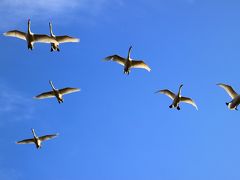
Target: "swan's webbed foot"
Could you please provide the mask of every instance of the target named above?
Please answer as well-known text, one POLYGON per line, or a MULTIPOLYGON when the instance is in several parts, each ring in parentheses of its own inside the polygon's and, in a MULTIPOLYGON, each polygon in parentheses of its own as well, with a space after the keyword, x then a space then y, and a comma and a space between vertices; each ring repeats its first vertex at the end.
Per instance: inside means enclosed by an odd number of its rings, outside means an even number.
POLYGON ((180 108, 181 107, 177 106, 177 110, 180 110, 180 108))
POLYGON ((225 103, 228 107, 229 103, 228 102, 225 103))
POLYGON ((58 47, 57 49, 58 53, 60 50, 58 47))
POLYGON ((238 108, 237 107, 234 109, 238 111, 238 108))
POLYGON ((52 46, 50 51, 52 52, 53 50, 52 46))
POLYGON ((169 108, 173 108, 173 105, 170 105, 169 108))

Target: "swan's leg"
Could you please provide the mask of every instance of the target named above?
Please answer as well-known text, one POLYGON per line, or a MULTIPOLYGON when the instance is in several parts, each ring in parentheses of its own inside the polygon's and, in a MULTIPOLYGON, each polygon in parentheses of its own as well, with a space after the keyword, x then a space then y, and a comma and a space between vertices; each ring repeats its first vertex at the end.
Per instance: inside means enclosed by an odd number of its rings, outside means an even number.
POLYGON ((57 50, 59 53, 60 50, 57 46, 57 50))
POLYGON ((51 51, 52 53, 53 49, 51 46, 51 51))
POLYGON ((28 46, 28 49, 32 50, 33 48, 30 43, 28 46))

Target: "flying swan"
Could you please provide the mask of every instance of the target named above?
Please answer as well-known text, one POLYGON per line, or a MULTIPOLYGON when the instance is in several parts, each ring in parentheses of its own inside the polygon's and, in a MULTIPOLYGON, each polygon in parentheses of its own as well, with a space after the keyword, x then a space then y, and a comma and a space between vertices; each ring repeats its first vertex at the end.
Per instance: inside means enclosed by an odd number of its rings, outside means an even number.
POLYGON ((58 101, 58 103, 63 103, 63 98, 62 96, 66 94, 68 94, 79 91, 81 90, 78 88, 74 88, 66 87, 68 88, 59 89, 59 90, 55 88, 52 82, 53 81, 49 81, 50 84, 52 88, 52 91, 42 93, 36 96, 35 98, 40 99, 51 98, 56 97, 58 101))
POLYGON ((59 46, 60 43, 75 42, 79 42, 80 40, 80 39, 68 36, 68 35, 59 36, 55 36, 53 33, 52 29, 52 25, 50 21, 49 23, 50 32, 50 36, 56 40, 58 42, 52 43, 51 44, 51 52, 54 51, 60 51, 59 46))
POLYGON ((157 91, 156 93, 159 93, 164 94, 173 100, 172 104, 168 107, 171 108, 177 108, 177 110, 180 110, 179 103, 180 105, 180 101, 181 102, 187 103, 193 105, 198 111, 198 108, 195 102, 190 98, 186 97, 182 97, 181 94, 181 90, 183 86, 184 85, 180 85, 177 95, 170 91, 171 90, 166 89, 157 91))
POLYGON ((41 144, 42 142, 56 137, 57 135, 58 137, 58 134, 54 134, 42 136, 38 137, 36 134, 34 129, 31 129, 34 137, 31 139, 26 139, 16 142, 18 144, 33 144, 33 143, 35 144, 37 149, 41 148, 41 144))
POLYGON ((131 67, 132 68, 142 68, 148 70, 146 71, 151 71, 150 67, 146 64, 145 63, 144 61, 140 60, 134 60, 130 58, 130 54, 132 49, 132 47, 131 45, 128 51, 128 55, 127 58, 124 58, 118 55, 114 55, 106 57, 105 60, 109 61, 111 60, 116 62, 124 66, 124 74, 125 74, 129 75, 131 67))

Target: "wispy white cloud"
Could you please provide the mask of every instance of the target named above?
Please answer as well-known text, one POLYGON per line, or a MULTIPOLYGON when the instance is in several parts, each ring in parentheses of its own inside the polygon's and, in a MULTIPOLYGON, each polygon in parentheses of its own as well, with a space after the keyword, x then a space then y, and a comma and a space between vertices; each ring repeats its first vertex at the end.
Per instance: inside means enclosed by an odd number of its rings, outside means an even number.
POLYGON ((6 122, 6 120, 11 122, 11 121, 15 122, 17 121, 28 120, 32 118, 34 113, 34 109, 33 104, 31 100, 31 98, 27 98, 19 93, 4 85, 1 85, 0 88, 1 89, 0 94, 0 115, 1 121, 0 125, 6 122))
POLYGON ((99 13, 110 4, 115 4, 121 5, 123 0, 110 0, 112 1, 106 0, 0 0, 0 9, 1 19, 0 28, 6 28, 10 26, 8 25, 14 26, 11 24, 16 24, 20 22, 26 21, 26 19, 30 18, 34 18, 34 21, 51 20, 57 18, 64 18, 64 21, 74 19, 72 20, 77 21, 74 15, 78 14, 78 20, 84 20, 84 17, 95 16, 99 13))
POLYGON ((47 13, 53 14, 65 11, 67 12, 84 5, 86 4, 85 0, 39 0, 35 1, 31 0, 2 0, 0 4, 1 4, 1 11, 6 11, 11 12, 16 15, 21 15, 26 16, 24 15, 33 16, 39 14, 43 15, 47 13))

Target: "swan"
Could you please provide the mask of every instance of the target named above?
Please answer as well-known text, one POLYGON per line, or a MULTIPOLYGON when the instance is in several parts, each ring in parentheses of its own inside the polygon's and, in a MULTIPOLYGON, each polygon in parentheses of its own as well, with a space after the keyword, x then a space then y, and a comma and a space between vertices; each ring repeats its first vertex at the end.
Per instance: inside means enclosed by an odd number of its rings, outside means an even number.
POLYGON ((231 86, 221 83, 218 83, 217 85, 223 88, 228 94, 232 99, 232 101, 228 102, 226 102, 226 104, 230 110, 238 110, 237 108, 240 103, 240 94, 237 94, 231 86))
POLYGON ((54 38, 57 42, 55 43, 51 43, 51 52, 54 51, 60 51, 59 47, 59 43, 75 42, 79 42, 80 40, 80 39, 72 37, 66 35, 62 36, 55 36, 53 33, 52 28, 52 24, 53 23, 49 22, 50 34, 50 36, 54 38))
POLYGON ((106 57, 105 60, 109 61, 111 60, 116 62, 124 66, 124 74, 125 74, 129 75, 131 67, 132 68, 141 68, 145 69, 150 72, 151 71, 150 67, 146 64, 145 65, 144 61, 138 60, 134 60, 130 58, 130 54, 132 49, 132 46, 130 46, 128 51, 128 55, 127 58, 124 58, 118 55, 114 55, 106 57))
POLYGON ((34 44, 35 42, 48 43, 57 43, 57 42, 54 38, 47 36, 49 35, 41 34, 34 34, 31 32, 30 25, 31 23, 29 18, 28 23, 28 29, 27 33, 19 31, 20 30, 15 30, 9 31, 4 33, 5 36, 15 37, 20 39, 25 40, 27 41, 28 49, 32 49, 31 50, 34 48, 34 44))
POLYGON ((54 134, 42 136, 38 137, 36 134, 34 129, 31 129, 34 137, 31 139, 26 139, 16 142, 18 144, 30 144, 34 143, 35 144, 37 149, 41 148, 41 144, 42 142, 56 137, 57 135, 58 137, 58 134, 54 134))
POLYGON ((59 89, 59 90, 55 88, 52 82, 53 81, 49 81, 50 84, 52 88, 52 91, 46 92, 40 94, 35 97, 37 99, 42 99, 56 97, 58 101, 58 103, 63 103, 63 97, 61 97, 65 94, 67 94, 79 91, 81 90, 78 88, 74 88, 66 87, 68 88, 59 89))
POLYGON ((186 97, 182 97, 181 94, 181 90, 183 86, 184 85, 180 85, 178 92, 178 94, 177 95, 170 91, 171 90, 166 89, 157 91, 156 93, 159 93, 167 95, 167 96, 173 100, 172 104, 168 107, 171 108, 177 108, 177 110, 180 110, 179 104, 180 102, 184 102, 192 105, 198 110, 198 108, 195 102, 190 98, 186 97))

